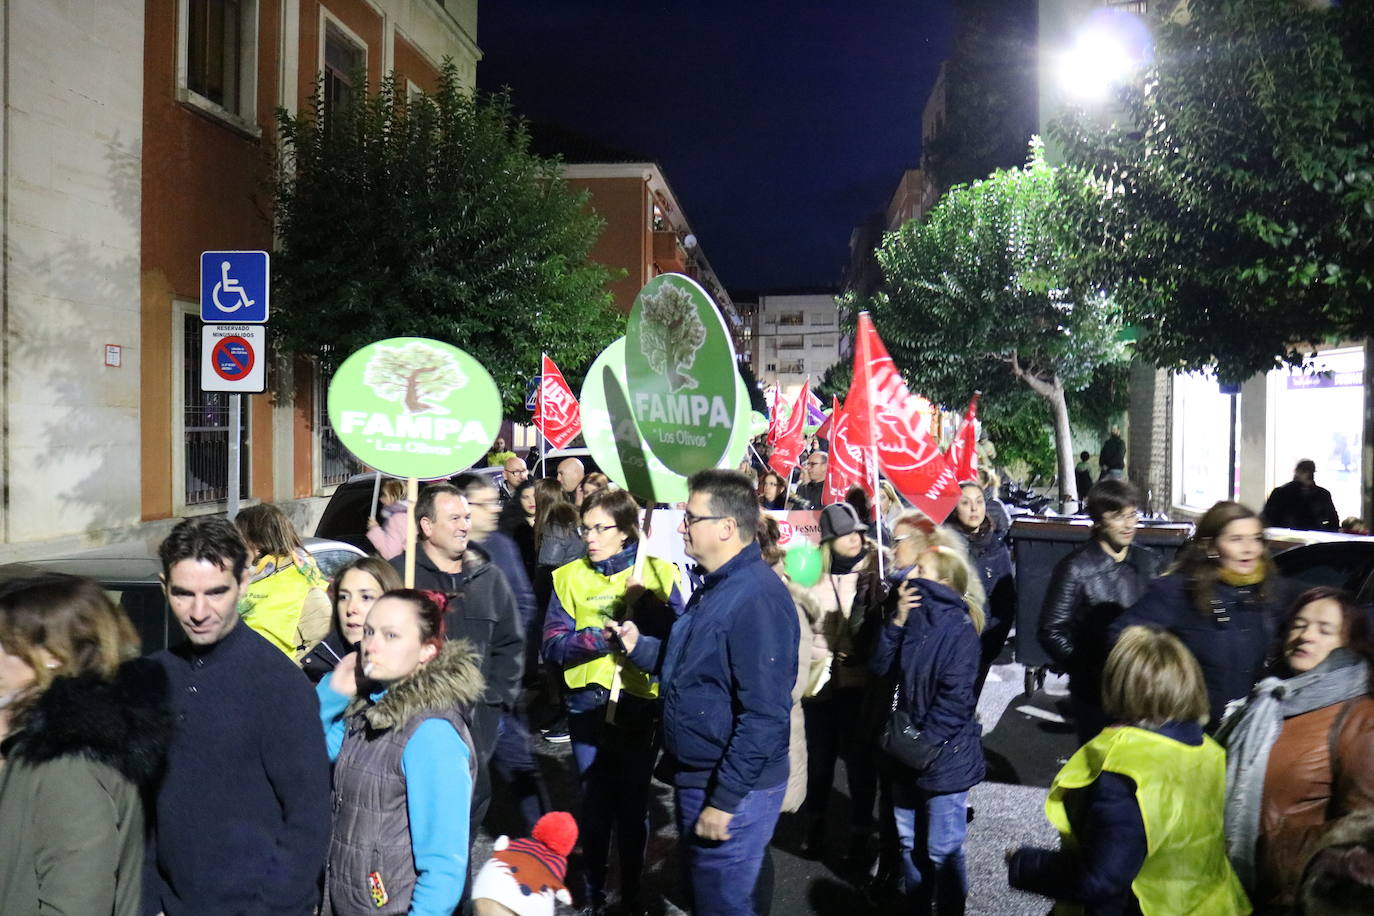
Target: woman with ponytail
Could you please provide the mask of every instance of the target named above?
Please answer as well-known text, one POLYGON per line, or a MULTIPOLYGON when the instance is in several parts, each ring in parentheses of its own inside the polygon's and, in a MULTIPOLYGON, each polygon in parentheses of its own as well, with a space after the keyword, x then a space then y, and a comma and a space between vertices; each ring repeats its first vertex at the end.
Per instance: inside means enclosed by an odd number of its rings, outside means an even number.
POLYGON ((918 770, 889 757, 891 793, 903 868, 903 891, 916 911, 946 914, 963 913, 968 884, 963 846, 967 833, 967 792, 985 776, 980 726, 976 720, 975 684, 980 654, 979 636, 984 622, 981 589, 961 550, 932 542, 893 593, 891 615, 881 629, 870 665, 875 673, 895 679, 892 710, 905 713, 926 763, 918 770))
POLYGON ((377 599, 368 612, 358 650, 348 654, 317 689, 329 753, 334 762, 334 825, 325 884, 324 914, 452 914, 463 896, 471 841, 469 819, 477 759, 470 732, 470 707, 482 697, 483 683, 477 658, 466 641, 444 642, 445 595, 435 592, 396 588, 377 599))

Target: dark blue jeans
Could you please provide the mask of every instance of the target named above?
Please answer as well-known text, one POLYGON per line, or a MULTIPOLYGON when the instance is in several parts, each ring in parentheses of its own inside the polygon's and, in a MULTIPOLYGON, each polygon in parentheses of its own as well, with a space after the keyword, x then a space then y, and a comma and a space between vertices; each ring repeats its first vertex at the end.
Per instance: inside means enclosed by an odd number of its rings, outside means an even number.
POLYGON ((764 852, 773 834, 786 788, 785 781, 773 787, 749 792, 736 808, 728 827, 731 838, 723 842, 706 841, 695 835, 694 828, 700 813, 706 805, 706 788, 676 787, 676 817, 686 882, 692 901, 688 909, 698 916, 754 914, 751 895, 756 885, 764 852))
MULTIPOLYGON (((639 898, 649 829, 648 804, 652 774, 658 753, 658 702, 622 694, 616 724, 607 724, 605 701, 586 707, 583 702, 593 698, 588 690, 569 698, 568 720, 573 754, 578 773, 582 805, 578 821, 585 881, 584 898, 587 903, 605 893, 612 830, 617 832, 622 900, 637 902, 639 898)), ((608 693, 595 687, 596 698, 608 693)))
POLYGON ((964 912, 968 884, 963 846, 967 831, 967 791, 945 794, 918 793, 917 808, 895 807, 894 814, 901 852, 905 894, 915 905, 915 913, 928 914, 933 900, 938 916, 961 916, 964 912))
POLYGON ((530 735, 525 723, 522 708, 501 718, 498 727, 498 734, 490 766, 495 782, 508 788, 523 825, 523 834, 528 835, 539 818, 551 808, 541 774, 530 747, 530 735))

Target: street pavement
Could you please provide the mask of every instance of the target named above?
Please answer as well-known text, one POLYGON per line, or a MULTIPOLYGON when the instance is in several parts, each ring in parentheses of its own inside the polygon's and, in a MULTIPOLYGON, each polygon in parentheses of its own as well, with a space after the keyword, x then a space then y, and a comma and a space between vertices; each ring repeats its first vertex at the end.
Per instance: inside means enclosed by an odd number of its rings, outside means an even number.
MULTIPOLYGON (((1003 855, 1007 849, 1025 845, 1057 846, 1057 835, 1045 820, 1043 806, 1050 779, 1074 749, 1073 732, 1060 715, 1066 699, 1063 681, 1052 676, 1031 698, 1023 695, 1023 667, 1013 664, 994 665, 979 703, 990 775, 970 792, 970 804, 975 813, 966 844, 970 887, 967 913, 979 916, 1041 916, 1052 908, 1048 900, 1007 888, 1003 855)), ((770 849, 776 873, 772 912, 781 916, 796 914, 852 914, 887 912, 869 903, 856 886, 860 877, 847 873, 842 862, 848 844, 846 782, 840 763, 827 820, 829 846, 819 862, 796 855, 802 829, 799 817, 783 816, 770 849)), ((650 813, 652 834, 644 882, 650 914, 677 914, 686 912, 679 878, 671 788, 655 781, 650 813)), ((576 812, 576 792, 570 746, 543 741, 536 732, 533 743, 556 808, 576 812)), ((499 791, 486 825, 495 833, 518 828, 499 791)), ((484 831, 473 852, 478 865, 490 854, 491 838, 484 831)), ((611 883, 617 884, 613 865, 611 883)))

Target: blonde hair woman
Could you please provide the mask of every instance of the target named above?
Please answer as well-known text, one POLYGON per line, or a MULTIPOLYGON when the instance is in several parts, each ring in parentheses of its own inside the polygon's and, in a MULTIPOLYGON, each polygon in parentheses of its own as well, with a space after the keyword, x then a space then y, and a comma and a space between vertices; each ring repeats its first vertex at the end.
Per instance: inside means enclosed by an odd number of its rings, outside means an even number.
POLYGON ((1054 779, 1046 805, 1047 816, 1062 836, 1060 850, 1023 848, 1007 855, 1010 886, 1083 906, 1089 912, 1191 913, 1242 916, 1252 911, 1241 885, 1226 856, 1222 809, 1225 787, 1225 753, 1201 728, 1210 711, 1202 671, 1184 643, 1165 631, 1134 625, 1124 631, 1105 663, 1103 695, 1105 709, 1117 724, 1103 730, 1076 753, 1054 779))

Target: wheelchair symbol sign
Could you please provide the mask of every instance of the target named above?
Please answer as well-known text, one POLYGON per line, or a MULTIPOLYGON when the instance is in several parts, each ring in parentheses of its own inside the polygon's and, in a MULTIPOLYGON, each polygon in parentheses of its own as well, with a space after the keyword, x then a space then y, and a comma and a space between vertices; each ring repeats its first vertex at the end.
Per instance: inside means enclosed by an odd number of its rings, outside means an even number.
POLYGON ((268 319, 269 281, 269 254, 263 251, 206 251, 201 254, 201 320, 210 323, 266 323, 268 319))

